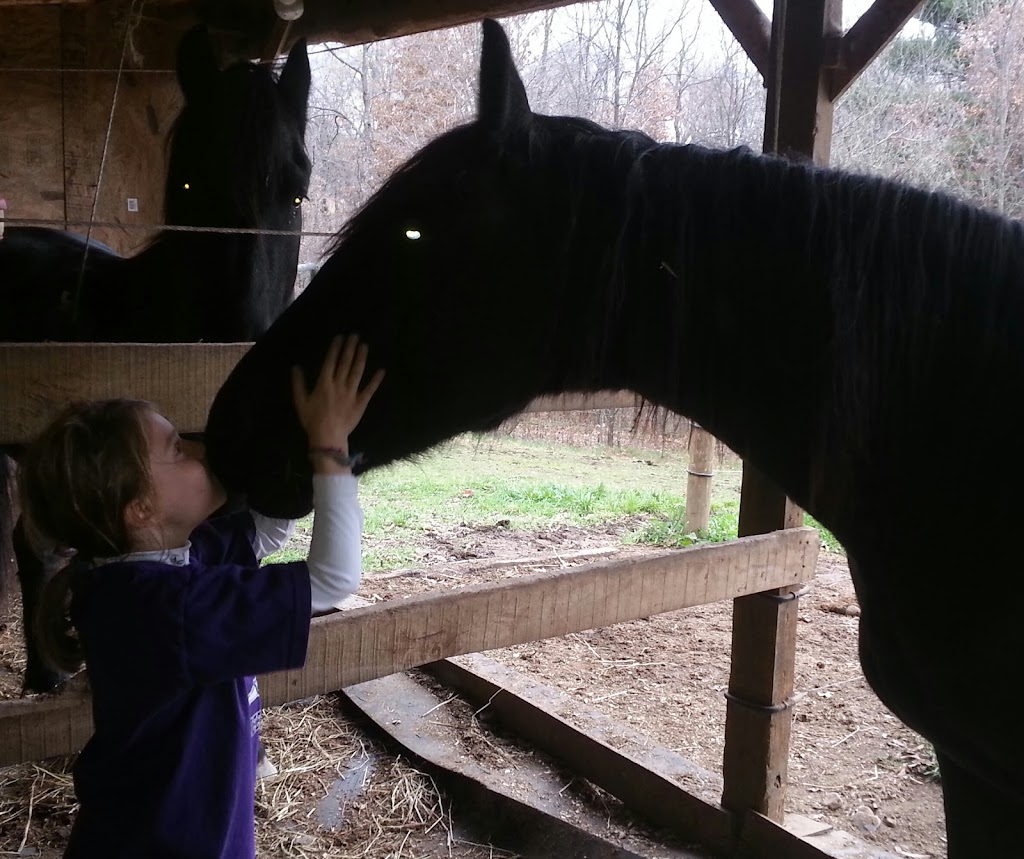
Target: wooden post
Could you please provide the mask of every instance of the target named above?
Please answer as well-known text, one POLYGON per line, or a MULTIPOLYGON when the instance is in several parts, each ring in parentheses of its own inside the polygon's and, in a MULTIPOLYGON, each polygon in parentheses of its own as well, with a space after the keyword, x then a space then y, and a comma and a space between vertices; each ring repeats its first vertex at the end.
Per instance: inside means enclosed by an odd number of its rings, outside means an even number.
MULTIPOLYGON (((794 587, 734 599, 731 673, 728 693, 723 766, 723 806, 737 812, 752 810, 780 823, 783 819, 792 713, 791 708, 795 659, 798 588, 794 587)), ((825 68, 826 42, 841 34, 841 0, 804 0, 789 11, 787 0, 776 0, 773 13, 764 150, 768 152, 827 164, 831 138, 833 106, 828 93, 829 74, 825 68)), ((761 474, 745 462, 742 485, 739 530, 741 536, 801 525, 804 514, 761 474)))
POLYGON ((15 581, 17 569, 14 554, 12 534, 17 515, 15 481, 16 470, 14 461, 5 455, 0 454, 0 474, 6 473, 6 480, 0 479, 0 492, 6 492, 7 498, 0 497, 0 611, 6 610, 11 593, 17 586, 15 581))
POLYGON ((713 467, 714 437, 708 432, 697 424, 692 423, 689 444, 688 467, 684 529, 685 533, 698 533, 706 531, 709 527, 711 502, 713 467))

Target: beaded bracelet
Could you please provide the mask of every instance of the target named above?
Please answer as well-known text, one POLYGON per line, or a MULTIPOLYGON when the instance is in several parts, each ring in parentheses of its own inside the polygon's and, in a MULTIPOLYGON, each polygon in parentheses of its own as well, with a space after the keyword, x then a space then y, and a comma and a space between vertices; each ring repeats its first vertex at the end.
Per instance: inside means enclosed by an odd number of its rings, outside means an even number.
POLYGON ((341 467, 354 468, 365 459, 360 451, 350 455, 345 449, 325 447, 314 447, 309 450, 310 454, 321 454, 328 457, 341 467))

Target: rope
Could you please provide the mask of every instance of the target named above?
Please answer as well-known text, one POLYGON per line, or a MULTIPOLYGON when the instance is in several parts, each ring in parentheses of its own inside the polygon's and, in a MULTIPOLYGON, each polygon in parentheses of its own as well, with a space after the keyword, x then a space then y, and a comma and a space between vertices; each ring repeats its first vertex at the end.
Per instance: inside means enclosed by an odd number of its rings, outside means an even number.
MULTIPOLYGON (((286 20, 285 23, 284 29, 275 52, 275 56, 278 56, 284 53, 284 46, 292 26, 292 20, 286 20)), ((307 59, 308 57, 308 50, 307 52, 307 59)))
POLYGON ((84 278, 87 260, 91 246, 90 241, 106 162, 119 88, 132 31, 141 19, 141 12, 146 0, 133 0, 127 17, 121 55, 118 68, 101 156, 97 179, 86 236, 86 244, 78 276, 75 294, 73 321, 77 322, 81 291, 84 278))
POLYGON ((255 228, 202 227, 180 225, 148 224, 89 221, 61 221, 39 218, 7 218, 5 223, 10 226, 41 226, 65 229, 69 227, 88 227, 146 231, 202 232, 211 233, 329 237, 335 236, 336 232, 307 231, 297 230, 279 230, 255 228))

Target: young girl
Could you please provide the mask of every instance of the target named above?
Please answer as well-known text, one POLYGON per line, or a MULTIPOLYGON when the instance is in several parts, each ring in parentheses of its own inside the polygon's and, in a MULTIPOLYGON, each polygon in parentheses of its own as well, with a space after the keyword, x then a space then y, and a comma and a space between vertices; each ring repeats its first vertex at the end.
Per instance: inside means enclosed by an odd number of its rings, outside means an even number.
POLYGON ((182 440, 169 422, 144 401, 112 400, 71 406, 43 432, 24 457, 19 474, 24 516, 36 534, 74 552, 73 560, 47 586, 39 619, 43 646, 57 667, 72 672, 85 660, 92 692, 95 731, 73 767, 79 808, 65 856, 129 859, 254 859, 254 794, 260 706, 254 674, 301 667, 305 659, 311 614, 328 610, 359 587, 362 516, 347 441, 383 376, 379 371, 360 389, 368 350, 353 337, 331 343, 314 389, 309 392, 297 369, 294 375, 295 407, 308 438, 313 466, 315 518, 308 560, 260 566, 259 560, 285 542, 294 524, 247 512, 207 519, 224 503, 225 493, 205 467, 200 446, 182 440))

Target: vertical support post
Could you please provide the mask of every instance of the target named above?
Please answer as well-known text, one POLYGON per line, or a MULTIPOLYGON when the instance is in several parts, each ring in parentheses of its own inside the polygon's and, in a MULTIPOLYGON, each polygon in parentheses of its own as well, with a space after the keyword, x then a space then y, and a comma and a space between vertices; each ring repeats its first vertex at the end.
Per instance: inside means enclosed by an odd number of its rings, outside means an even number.
POLYGON ((705 531, 709 528, 713 471, 714 437, 696 423, 692 423, 689 443, 684 533, 705 531))
MULTIPOLYGON (((754 810, 779 823, 783 818, 792 717, 791 708, 796 643, 797 601, 793 596, 796 587, 741 598, 734 601, 732 659, 725 734, 723 807, 739 812, 754 810)), ((841 0, 802 0, 790 10, 787 0, 775 0, 767 85, 768 90, 764 150, 791 158, 809 159, 820 165, 828 162, 831 138, 833 106, 827 91, 826 41, 841 33, 841 0)), ((797 526, 803 523, 803 513, 757 470, 744 463, 739 528, 740 536, 797 526)))

